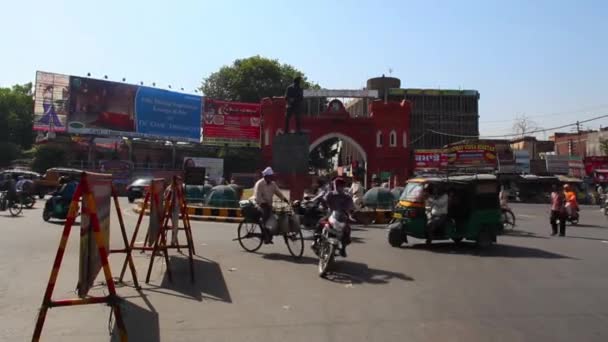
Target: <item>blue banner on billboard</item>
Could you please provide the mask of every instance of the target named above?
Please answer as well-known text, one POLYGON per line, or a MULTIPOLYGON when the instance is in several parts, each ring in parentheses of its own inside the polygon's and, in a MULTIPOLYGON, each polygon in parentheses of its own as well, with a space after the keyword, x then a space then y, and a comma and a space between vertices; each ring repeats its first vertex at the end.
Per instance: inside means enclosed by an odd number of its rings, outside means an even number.
POLYGON ((202 102, 201 97, 158 89, 145 87, 139 87, 135 100, 135 111, 137 119, 137 132, 145 135, 154 136, 164 136, 176 138, 180 138, 191 141, 200 141, 202 102))
POLYGON ((71 76, 70 81, 70 97, 67 129, 68 133, 104 136, 112 136, 135 137, 179 141, 200 142, 201 130, 201 117, 203 110, 203 97, 159 89, 81 77, 71 76))

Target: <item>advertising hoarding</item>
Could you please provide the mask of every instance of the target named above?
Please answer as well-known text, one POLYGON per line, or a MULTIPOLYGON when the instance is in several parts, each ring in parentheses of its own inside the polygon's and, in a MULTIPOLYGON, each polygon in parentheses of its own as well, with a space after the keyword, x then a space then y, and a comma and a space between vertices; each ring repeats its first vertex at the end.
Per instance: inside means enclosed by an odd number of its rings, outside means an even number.
POLYGON ((200 142, 200 125, 203 102, 202 97, 153 88, 81 77, 70 76, 69 85, 69 110, 67 126, 67 132, 75 134, 110 135, 181 141, 200 142))
POLYGON ((515 151, 513 152, 515 161, 515 172, 518 173, 525 173, 529 174, 530 172, 530 156, 529 151, 525 150, 518 150, 520 151, 515 151))
POLYGON ((59 74, 37 71, 36 76, 34 107, 34 116, 33 131, 66 132, 67 112, 67 106, 69 98, 69 76, 59 74))
MULTIPOLYGON (((81 224, 80 245, 79 274, 77 289, 79 297, 85 297, 92 286, 102 266, 89 212, 91 209, 85 195, 82 199, 81 224)), ((110 219, 111 197, 111 178, 109 175, 87 174, 90 189, 94 196, 95 205, 101 233, 105 248, 109 251, 110 219)))
POLYGON ((445 169, 448 164, 448 158, 446 153, 441 149, 418 149, 414 151, 415 169, 420 170, 438 170, 445 169))
POLYGON ((203 143, 208 145, 231 146, 245 146, 260 147, 260 125, 261 121, 260 116, 260 104, 231 102, 216 100, 205 98, 204 102, 203 127, 203 143))
POLYGON ((471 144, 461 144, 450 146, 446 151, 448 158, 448 165, 450 168, 463 169, 488 170, 492 170, 496 169, 497 163, 497 158, 496 149, 493 144, 473 143, 471 144))

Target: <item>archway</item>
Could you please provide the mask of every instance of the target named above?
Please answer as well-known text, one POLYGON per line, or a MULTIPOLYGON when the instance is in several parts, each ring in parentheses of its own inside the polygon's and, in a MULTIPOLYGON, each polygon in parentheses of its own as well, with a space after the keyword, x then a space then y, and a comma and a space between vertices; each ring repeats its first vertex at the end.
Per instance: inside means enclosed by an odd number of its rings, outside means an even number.
POLYGON ((345 134, 337 132, 330 132, 319 137, 310 143, 309 148, 309 153, 311 160, 310 167, 317 172, 320 170, 330 171, 335 171, 335 168, 339 166, 346 167, 351 170, 353 174, 359 173, 359 176, 366 186, 366 180, 368 156, 366 150, 356 140, 345 134), (327 151, 322 151, 328 148, 327 142, 333 145, 333 153, 331 156, 332 160, 327 163, 324 167, 319 167, 314 162, 315 157, 317 158, 321 155, 327 157, 327 151), (353 170, 350 166, 357 165, 357 169, 353 170), (321 148, 321 152, 316 150, 321 148))

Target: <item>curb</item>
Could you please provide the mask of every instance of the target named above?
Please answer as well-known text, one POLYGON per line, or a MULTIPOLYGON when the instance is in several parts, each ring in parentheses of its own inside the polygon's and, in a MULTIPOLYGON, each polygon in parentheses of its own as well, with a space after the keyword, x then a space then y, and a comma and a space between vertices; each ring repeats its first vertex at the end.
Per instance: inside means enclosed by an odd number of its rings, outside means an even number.
MULTIPOLYGON (((220 208, 188 207, 188 214, 191 220, 200 221, 223 222, 228 222, 232 223, 241 222, 243 219, 240 208, 220 208)), ((132 210, 137 214, 141 214, 141 204, 137 204, 132 206, 132 210)), ((149 215, 149 209, 147 209, 144 215, 149 215)))

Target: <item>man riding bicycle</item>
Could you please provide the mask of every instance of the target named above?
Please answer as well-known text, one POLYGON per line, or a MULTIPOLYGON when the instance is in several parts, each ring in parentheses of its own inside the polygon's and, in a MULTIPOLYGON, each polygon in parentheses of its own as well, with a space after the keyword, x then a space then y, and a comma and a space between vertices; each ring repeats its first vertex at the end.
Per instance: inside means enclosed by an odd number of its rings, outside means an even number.
POLYGON ((272 213, 273 196, 275 195, 288 204, 289 200, 283 195, 278 186, 274 181, 274 173, 272 167, 268 167, 262 171, 262 178, 255 183, 251 200, 253 200, 261 214, 262 218, 262 224, 261 222, 264 238, 264 242, 268 244, 272 243, 272 234, 266 226, 267 220, 271 217, 272 213))

